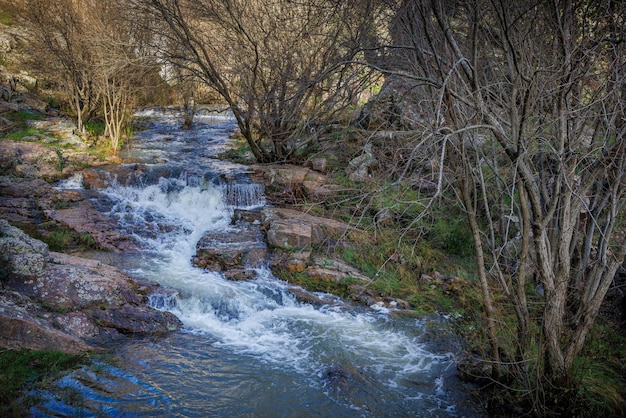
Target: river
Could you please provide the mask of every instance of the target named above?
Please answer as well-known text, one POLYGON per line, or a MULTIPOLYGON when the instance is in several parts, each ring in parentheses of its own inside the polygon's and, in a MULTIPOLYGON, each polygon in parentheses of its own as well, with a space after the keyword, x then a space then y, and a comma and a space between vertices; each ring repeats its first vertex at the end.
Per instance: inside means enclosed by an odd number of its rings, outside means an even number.
MULTIPOLYGON (((275 278, 267 268, 260 267, 255 280, 235 282, 227 280, 219 273, 198 269, 191 264, 196 242, 207 230, 238 231, 230 222, 234 208, 256 208, 265 204, 262 187, 248 182, 245 167, 218 160, 215 156, 224 148, 237 125, 226 113, 201 116, 192 130, 181 130, 177 116, 155 111, 144 111, 146 129, 138 132, 126 157, 151 168, 130 185, 122 179, 93 197, 102 211, 116 217, 125 233, 133 234, 141 244, 141 250, 122 254, 105 253, 87 254, 124 269, 132 276, 148 278, 175 290, 171 296, 154 296, 152 306, 173 312, 184 322, 184 330, 159 339, 140 338, 113 347, 110 355, 96 356, 91 362, 53 382, 47 388, 32 392, 42 401, 31 409, 32 416, 217 417, 430 417, 481 416, 468 390, 456 377, 454 347, 431 339, 428 324, 443 324, 443 320, 398 318, 386 311, 351 305, 337 299, 332 305, 316 306, 300 302, 287 290, 288 284, 275 278)), ((79 176, 59 184, 59 188, 81 188, 79 176)))

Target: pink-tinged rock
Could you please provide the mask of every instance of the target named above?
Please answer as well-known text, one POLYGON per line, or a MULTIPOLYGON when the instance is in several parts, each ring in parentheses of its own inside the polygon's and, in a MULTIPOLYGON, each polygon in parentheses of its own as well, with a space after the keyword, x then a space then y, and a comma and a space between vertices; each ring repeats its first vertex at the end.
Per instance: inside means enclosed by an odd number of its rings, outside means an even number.
POLYGON ((343 222, 331 219, 314 216, 293 209, 281 208, 263 208, 263 227, 266 232, 268 246, 288 250, 308 248, 314 244, 320 244, 330 239, 339 238, 352 231, 355 232, 358 230, 343 222))
POLYGON ((79 338, 70 334, 55 329, 51 321, 46 318, 47 313, 29 299, 16 292, 5 290, 0 290, 0 347, 7 349, 58 350, 73 354, 79 354, 99 349, 86 343, 79 338))
POLYGON ((89 200, 82 200, 72 207, 54 210, 50 209, 43 212, 51 220, 58 222, 79 233, 90 234, 98 245, 106 249, 117 252, 137 249, 137 245, 133 238, 117 231, 117 225, 116 220, 97 211, 89 200))

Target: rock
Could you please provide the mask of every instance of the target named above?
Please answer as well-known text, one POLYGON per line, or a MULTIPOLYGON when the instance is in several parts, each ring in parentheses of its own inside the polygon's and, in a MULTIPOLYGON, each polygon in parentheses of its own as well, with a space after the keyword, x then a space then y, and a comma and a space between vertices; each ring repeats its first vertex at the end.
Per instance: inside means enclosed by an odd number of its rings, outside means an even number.
POLYGON ((266 233, 268 245, 274 248, 278 248, 286 250, 303 249, 309 248, 314 244, 321 244, 334 238, 343 237, 350 232, 358 232, 358 230, 343 222, 331 219, 314 216, 293 209, 283 208, 271 208, 267 207, 262 210, 263 217, 262 220, 263 224, 263 228, 266 233))
POLYGON ((367 388, 370 384, 365 374, 357 367, 346 362, 342 364, 334 364, 327 367, 321 374, 321 381, 324 388, 331 396, 354 400, 358 398, 357 394, 367 388))
POLYGON ((325 174, 328 172, 328 160, 325 158, 321 157, 317 157, 310 160, 311 168, 315 171, 325 174))
POLYGON ((42 274, 36 277, 22 280, 16 280, 9 282, 9 286, 34 299, 40 301, 51 308, 65 311, 80 310, 95 307, 119 308, 128 303, 138 304, 142 301, 133 291, 128 277, 115 268, 101 264, 96 267, 89 267, 76 262, 77 257, 57 255, 42 274))
POLYGON ((152 309, 145 305, 151 290, 158 285, 154 283, 136 281, 118 269, 95 261, 49 251, 45 244, 33 239, 1 219, 0 224, 0 238, 2 246, 4 287, 0 289, 0 347, 14 349, 24 348, 37 349, 53 348, 72 353, 78 353, 94 350, 96 346, 107 343, 113 338, 120 338, 124 335, 159 335, 179 328, 183 325, 173 314, 152 309))
POLYGON ((315 257, 311 268, 306 271, 307 276, 317 280, 332 281, 338 282, 347 279, 352 279, 365 284, 370 283, 371 279, 360 272, 360 271, 344 262, 339 260, 315 257))
POLYGON ((196 246, 196 254, 193 259, 193 263, 199 267, 214 271, 223 272, 226 277, 239 280, 255 278, 252 268, 261 266, 266 257, 267 249, 259 225, 249 224, 249 226, 238 230, 209 232, 199 240, 196 246))
POLYGON ((378 165, 378 161, 374 156, 371 143, 368 143, 364 146, 362 154, 351 160, 346 168, 346 172, 350 180, 355 181, 365 181, 371 178, 371 174, 374 168, 378 165))
MULTIPOLYGON (((138 164, 126 164, 124 165, 117 165, 103 170, 90 168, 82 171, 83 177, 83 184, 86 189, 102 189, 114 184, 118 184, 126 186, 139 185, 144 178, 147 170, 145 166, 138 164)), ((168 173, 162 173, 167 177, 168 173)))
POLYGON ((89 200, 83 200, 72 206, 55 210, 51 209, 44 210, 45 216, 49 219, 64 225, 69 228, 79 233, 91 235, 98 245, 108 250, 116 252, 132 250, 136 250, 138 246, 136 242, 131 236, 123 234, 118 231, 117 223, 115 219, 105 215, 95 209, 89 200))
POLYGON ((168 312, 158 311, 146 306, 140 306, 127 305, 114 309, 92 309, 90 312, 92 319, 101 326, 115 329, 118 332, 125 335, 138 336, 149 336, 162 335, 181 328, 182 324, 174 315, 168 312))
POLYGON ((65 333, 87 341, 92 340, 100 334, 99 326, 95 324, 93 320, 84 312, 81 311, 77 312, 69 312, 65 314, 58 314, 53 321, 53 326, 57 329, 65 333))
POLYGON ((0 180, 0 213, 0 217, 11 222, 32 223, 39 223, 43 217, 42 207, 48 207, 56 201, 57 195, 54 190, 48 183, 40 179, 28 179, 2 176, 0 180))
POLYGON ((12 222, 30 223, 38 224, 46 220, 56 222, 82 234, 90 234, 100 247, 115 251, 133 250, 137 248, 137 244, 132 237, 118 232, 116 219, 105 215, 96 210, 90 201, 86 199, 81 192, 74 190, 68 190, 60 191, 55 189, 48 183, 40 179, 30 179, 7 177, 0 177, 0 216, 12 222))
POLYGON ((262 214, 260 210, 251 210, 235 208, 233 212, 233 216, 232 218, 233 224, 240 222, 245 222, 251 224, 260 224, 262 220, 262 214))
POLYGON ((304 181, 302 184, 302 189, 306 197, 308 202, 319 202, 324 201, 331 197, 335 196, 340 188, 340 186, 327 184, 325 182, 317 181, 304 181))
POLYGON ((20 230, 11 226, 6 220, 0 219, 0 252, 1 256, 5 261, 5 274, 14 275, 21 277, 30 277, 43 274, 49 254, 47 244, 31 238, 20 230))
POLYGON ((284 269, 290 272, 295 272, 300 273, 310 268, 311 258, 311 251, 303 250, 304 251, 286 252, 280 252, 273 255, 271 262, 272 267, 284 269))
POLYGON ((0 288, 0 347, 7 349, 13 349, 48 350, 52 348, 72 354, 79 354, 98 349, 88 344, 77 337, 56 329, 51 321, 46 318, 47 313, 29 299, 16 292, 0 288))
POLYGON ((305 199, 312 201, 319 201, 335 194, 335 187, 328 185, 329 182, 325 175, 306 167, 290 165, 254 165, 250 167, 253 172, 251 175, 252 180, 265 186, 267 197, 277 201, 293 202, 305 199))
POLYGON ((58 181, 65 176, 68 176, 83 168, 85 164, 97 164, 97 158, 91 156, 85 151, 75 151, 63 148, 62 145, 71 143, 73 147, 77 146, 76 141, 83 141, 72 136, 55 147, 38 142, 58 142, 59 139, 44 135, 36 135, 31 138, 32 142, 3 141, 2 147, 0 147, 0 169, 5 174, 43 180, 50 182, 58 181))
POLYGON ((384 207, 377 212, 374 216, 374 221, 377 227, 385 227, 392 226, 394 222, 394 214, 393 210, 387 207, 384 207))
POLYGON ((58 146, 70 146, 76 149, 87 149, 87 144, 82 139, 81 137, 75 134, 77 127, 74 122, 64 118, 54 117, 43 120, 32 120, 27 122, 28 126, 33 128, 47 131, 47 132, 58 146))
POLYGON ((303 289, 299 287, 289 287, 287 290, 295 296, 297 301, 303 303, 319 306, 333 305, 337 302, 333 298, 326 295, 322 298, 303 289))
POLYGON ((53 181, 58 180, 61 175, 55 164, 58 162, 58 157, 54 150, 50 147, 45 145, 33 142, 22 142, 4 141, 0 154, 0 165, 4 166, 6 171, 11 170, 17 175, 22 177, 43 179, 53 181))
POLYGON ((83 186, 86 189, 92 189, 96 190, 105 188, 110 181, 110 179, 106 178, 102 171, 90 168, 82 171, 83 181, 83 186))

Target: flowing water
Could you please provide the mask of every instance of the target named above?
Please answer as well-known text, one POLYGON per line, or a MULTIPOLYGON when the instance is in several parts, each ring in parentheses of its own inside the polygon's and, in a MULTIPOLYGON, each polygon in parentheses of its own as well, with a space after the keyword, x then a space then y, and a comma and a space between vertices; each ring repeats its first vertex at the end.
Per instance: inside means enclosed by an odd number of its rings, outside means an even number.
MULTIPOLYGON (((258 267, 256 280, 239 282, 227 281, 221 274, 192 267, 191 261, 196 243, 205 231, 238 231, 230 222, 234 208, 254 208, 264 205, 263 188, 247 181, 244 167, 219 161, 214 156, 223 149, 236 125, 228 116, 204 116, 193 130, 179 130, 180 121, 159 112, 137 136, 129 156, 150 168, 131 181, 120 179, 97 197, 101 209, 117 218, 123 231, 135 235, 142 250, 124 254, 99 254, 100 258, 129 272, 132 276, 148 278, 176 290, 169 296, 154 296, 150 301, 155 308, 172 311, 184 322, 184 330, 159 339, 140 339, 114 347, 112 356, 101 357, 56 381, 49 389, 35 393, 44 401, 30 411, 35 416, 123 416, 202 417, 206 416, 295 417, 326 417, 479 416, 464 386, 456 378, 452 348, 428 341, 427 321, 394 317, 385 311, 352 306, 339 300, 322 307, 298 302, 287 289, 288 285, 272 276, 268 268, 258 267)), ((79 176, 58 186, 80 188, 79 176)))

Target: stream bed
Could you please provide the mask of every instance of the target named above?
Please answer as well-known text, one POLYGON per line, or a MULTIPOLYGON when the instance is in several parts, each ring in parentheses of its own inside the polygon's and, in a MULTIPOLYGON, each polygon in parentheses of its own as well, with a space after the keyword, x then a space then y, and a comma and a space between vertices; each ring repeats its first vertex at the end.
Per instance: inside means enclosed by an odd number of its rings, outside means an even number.
MULTIPOLYGON (((200 117, 192 130, 182 130, 177 115, 145 110, 146 129, 138 132, 126 157, 149 168, 130 184, 120 179, 94 197, 100 210, 116 218, 125 233, 134 235, 141 250, 121 254, 107 253, 86 254, 127 271, 133 277, 148 278, 174 290, 170 296, 153 296, 151 306, 175 313, 184 324, 184 330, 156 340, 141 338, 112 347, 111 354, 96 357, 89 363, 59 379, 45 389, 32 393, 43 401, 31 409, 32 416, 193 417, 431 417, 482 416, 466 386, 458 380, 455 365, 455 345, 432 339, 428 324, 443 327, 444 319, 420 319, 391 316, 388 311, 355 306, 335 298, 335 303, 319 307, 299 302, 288 290, 289 285, 273 276, 268 268, 259 267, 254 281, 227 281, 220 273, 199 269, 191 264, 197 241, 206 231, 239 232, 230 221, 235 208, 254 209, 266 204, 262 187, 247 180, 246 167, 218 160, 215 155, 224 149, 236 127, 234 120, 224 113, 200 117)), ((81 188, 79 176, 59 184, 59 188, 81 188)))

